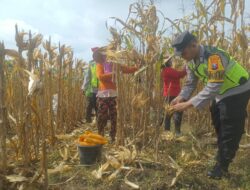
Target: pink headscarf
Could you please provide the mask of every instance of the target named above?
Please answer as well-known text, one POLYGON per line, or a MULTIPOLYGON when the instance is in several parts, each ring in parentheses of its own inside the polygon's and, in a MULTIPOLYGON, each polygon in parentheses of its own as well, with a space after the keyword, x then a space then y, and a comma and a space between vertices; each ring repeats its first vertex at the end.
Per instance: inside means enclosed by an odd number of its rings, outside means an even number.
POLYGON ((93 51, 91 52, 94 52, 98 50, 100 48, 98 47, 94 47, 90 49, 93 51))

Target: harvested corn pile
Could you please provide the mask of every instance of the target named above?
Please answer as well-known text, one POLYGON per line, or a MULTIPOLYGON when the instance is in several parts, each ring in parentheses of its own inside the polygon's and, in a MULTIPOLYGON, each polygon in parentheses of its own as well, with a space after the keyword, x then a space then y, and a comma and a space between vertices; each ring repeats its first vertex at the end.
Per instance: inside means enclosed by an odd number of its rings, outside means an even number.
POLYGON ((104 137, 103 136, 96 133, 94 133, 90 131, 85 131, 77 140, 77 144, 83 146, 90 146, 103 145, 108 143, 108 140, 104 137))

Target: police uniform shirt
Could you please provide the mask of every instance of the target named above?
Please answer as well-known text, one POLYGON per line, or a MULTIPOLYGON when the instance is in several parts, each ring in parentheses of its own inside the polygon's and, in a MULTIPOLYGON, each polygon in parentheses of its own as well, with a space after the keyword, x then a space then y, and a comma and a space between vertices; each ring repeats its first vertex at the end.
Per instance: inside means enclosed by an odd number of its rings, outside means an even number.
MULTIPOLYGON (((190 99, 191 102, 193 106, 199 109, 202 108, 208 104, 209 104, 210 100, 211 100, 215 99, 217 103, 218 102, 224 98, 234 95, 242 93, 247 91, 250 90, 250 80, 249 80, 244 84, 239 86, 231 89, 227 91, 223 94, 219 95, 220 88, 223 83, 221 82, 215 83, 217 82, 207 82, 207 83, 203 89, 196 95, 190 99)), ((188 100, 191 96, 194 90, 196 89, 197 85, 199 79, 198 78, 190 68, 186 65, 187 75, 186 83, 183 87, 181 93, 180 91, 180 95, 183 99, 188 100)), ((188 64, 196 63, 194 64, 197 65, 201 63, 204 63, 205 57, 205 50, 204 46, 200 45, 200 56, 198 60, 191 60, 188 64)), ((226 71, 228 64, 228 60, 223 54, 219 54, 222 64, 226 71)))

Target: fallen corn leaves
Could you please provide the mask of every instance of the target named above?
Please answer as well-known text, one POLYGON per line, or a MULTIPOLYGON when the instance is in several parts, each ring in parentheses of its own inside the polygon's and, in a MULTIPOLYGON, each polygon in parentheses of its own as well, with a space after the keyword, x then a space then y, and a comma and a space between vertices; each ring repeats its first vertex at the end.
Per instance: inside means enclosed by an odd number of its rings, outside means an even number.
POLYGON ((121 146, 120 146, 118 150, 115 151, 109 155, 106 155, 106 159, 107 159, 106 163, 100 166, 99 169, 93 171, 92 174, 96 179, 101 179, 104 173, 105 174, 111 174, 107 177, 109 181, 110 181, 114 180, 119 173, 123 170, 128 170, 132 168, 124 166, 130 164, 136 159, 137 153, 135 146, 131 146, 133 147, 131 149, 121 146), (109 172, 108 170, 109 168, 109 172))

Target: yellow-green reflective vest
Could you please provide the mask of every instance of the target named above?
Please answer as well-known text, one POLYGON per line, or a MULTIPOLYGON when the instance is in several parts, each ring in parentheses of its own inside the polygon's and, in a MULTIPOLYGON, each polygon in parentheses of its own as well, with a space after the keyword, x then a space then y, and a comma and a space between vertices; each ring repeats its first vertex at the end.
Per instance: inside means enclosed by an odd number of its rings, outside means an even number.
POLYGON ((223 83, 220 89, 219 93, 220 95, 225 93, 226 91, 230 89, 238 86, 245 83, 249 78, 249 74, 236 60, 223 50, 218 48, 208 46, 204 46, 205 53, 204 54, 204 62, 197 65, 194 63, 189 63, 188 65, 189 69, 193 71, 196 76, 201 80, 202 80, 204 84, 207 84, 208 80, 208 56, 216 54, 220 56, 221 55, 225 56, 228 60, 228 64, 226 68, 225 67, 225 72, 223 78, 223 83))
POLYGON ((97 63, 93 62, 88 63, 90 64, 90 68, 89 68, 91 73, 90 78, 91 76, 90 84, 89 84, 87 89, 86 92, 86 96, 88 96, 96 90, 97 90, 98 86, 98 80, 96 74, 96 64, 97 63))

